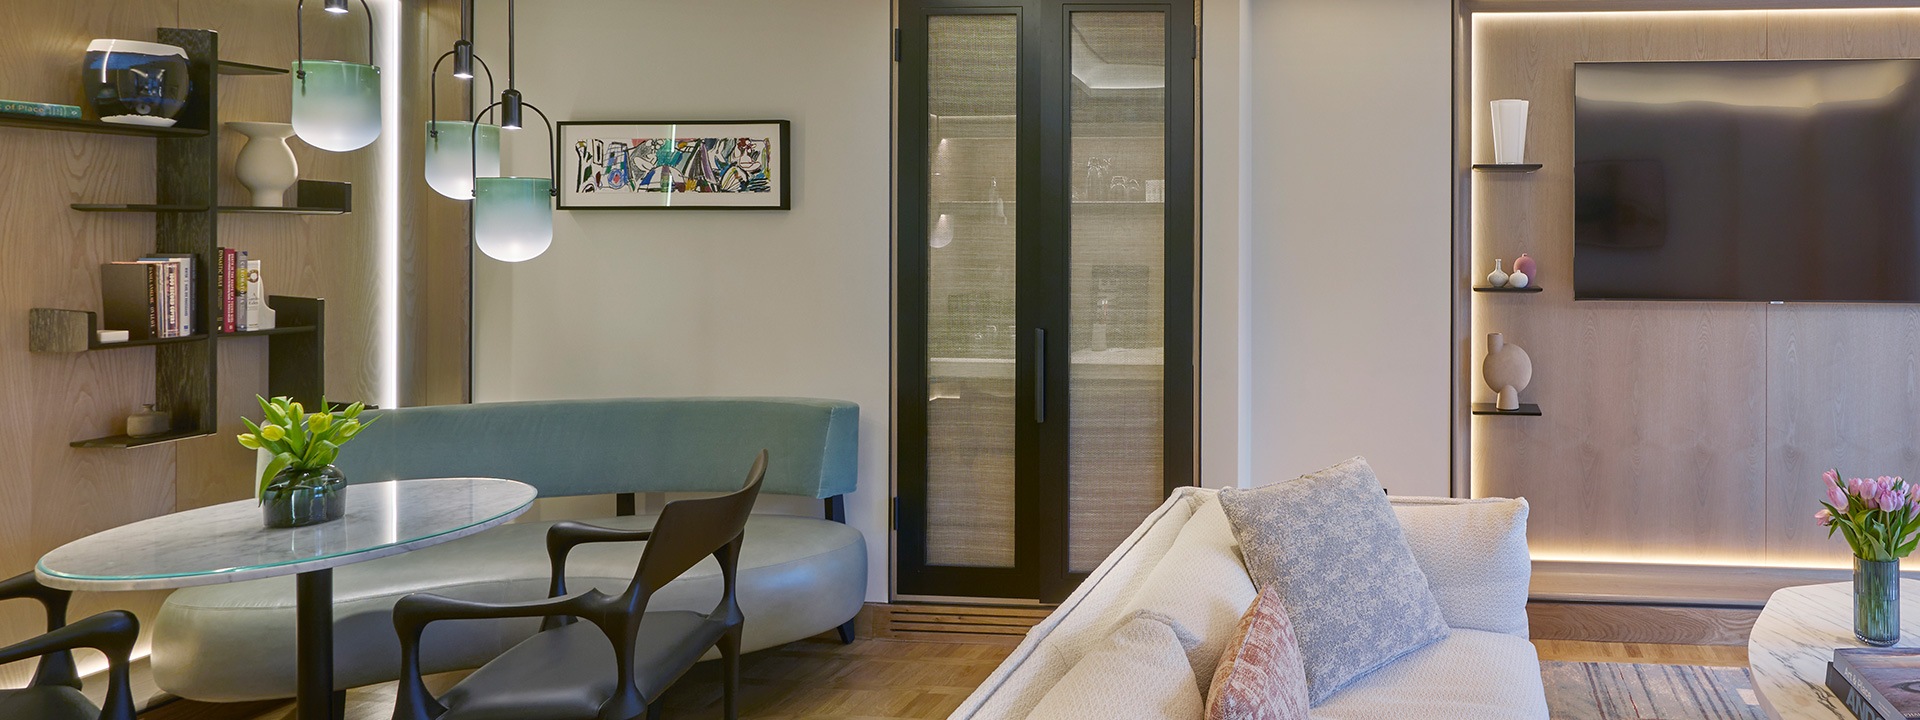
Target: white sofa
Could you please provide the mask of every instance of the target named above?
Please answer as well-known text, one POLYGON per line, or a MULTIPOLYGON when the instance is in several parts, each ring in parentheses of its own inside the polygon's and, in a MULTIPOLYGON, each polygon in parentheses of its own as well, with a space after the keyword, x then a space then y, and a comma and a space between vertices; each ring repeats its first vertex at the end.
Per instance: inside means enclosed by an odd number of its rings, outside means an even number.
MULTIPOLYGON (((1393 498, 1394 508, 1451 629, 1449 637, 1408 654, 1352 683, 1311 710, 1315 720, 1361 720, 1411 718, 1438 720, 1545 720, 1548 716, 1537 654, 1526 633, 1525 607, 1529 566, 1524 545, 1525 501, 1518 506, 1517 527, 1509 532, 1474 526, 1474 507, 1446 508, 1481 503, 1480 521, 1496 507, 1492 502, 1435 498, 1393 498)), ((1186 535, 1220 537, 1221 528, 1199 526, 1225 523, 1213 490, 1181 488, 1158 509, 1052 614, 1033 628, 1008 659, 950 716, 949 720, 1023 720, 1062 676, 1138 609, 1139 597, 1180 598, 1183 603, 1214 603, 1216 617, 1229 602, 1242 606, 1251 600, 1251 580, 1223 576, 1217 584, 1179 577, 1181 569, 1201 565, 1183 537, 1176 560, 1156 574, 1192 519, 1195 531, 1186 535)), ((1221 645, 1234 623, 1215 620, 1203 629, 1191 629, 1208 644, 1221 645)), ((1226 562, 1209 570, 1245 573, 1244 566, 1226 562)), ((1501 511, 1513 517, 1512 504, 1501 511)))

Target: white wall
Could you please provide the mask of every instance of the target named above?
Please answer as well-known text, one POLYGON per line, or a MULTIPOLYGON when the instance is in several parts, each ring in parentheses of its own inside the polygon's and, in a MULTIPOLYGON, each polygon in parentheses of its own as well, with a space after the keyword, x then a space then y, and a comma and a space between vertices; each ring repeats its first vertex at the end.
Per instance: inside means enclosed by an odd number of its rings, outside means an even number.
POLYGON ((1252 424, 1253 484, 1276 482, 1357 454, 1368 458, 1394 494, 1448 494, 1451 330, 1451 4, 1446 0, 1254 0, 1251 14, 1252 86, 1252 424))
MULTIPOLYGON (((517 84, 527 99, 556 120, 621 119, 791 119, 794 209, 784 212, 557 211, 554 242, 547 254, 516 266, 478 258, 475 282, 475 401, 593 397, 701 395, 785 395, 845 399, 861 405, 859 488, 848 500, 849 523, 865 533, 871 552, 868 600, 887 600, 890 382, 891 3, 887 0, 574 0, 519 4, 517 84)), ((505 87, 505 2, 480 2, 477 47, 505 87)), ((518 175, 545 175, 549 142, 544 129, 532 125, 511 135, 507 170, 518 175)), ((789 511, 818 514, 817 501, 787 503, 789 511)))

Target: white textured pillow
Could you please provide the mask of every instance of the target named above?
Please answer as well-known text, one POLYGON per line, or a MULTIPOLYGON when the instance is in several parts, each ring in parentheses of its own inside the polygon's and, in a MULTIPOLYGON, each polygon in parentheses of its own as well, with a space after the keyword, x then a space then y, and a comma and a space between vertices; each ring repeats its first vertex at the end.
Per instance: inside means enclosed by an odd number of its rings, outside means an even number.
POLYGON ((1410 549, 1428 579, 1429 586, 1449 627, 1528 637, 1526 607, 1529 590, 1531 563, 1525 532, 1530 505, 1523 499, 1466 499, 1394 497, 1392 503, 1410 549))
POLYGON ((1203 720, 1206 701, 1192 680, 1194 674, 1186 655, 1197 638, 1168 619, 1149 612, 1142 612, 1124 623, 1084 657, 1052 687, 1028 716, 1028 720, 1110 720, 1116 718, 1138 718, 1144 720, 1203 720))
POLYGON ((1243 615, 1258 595, 1243 563, 1232 529, 1218 500, 1209 496, 1186 524, 1127 608, 1127 614, 1144 609, 1170 618, 1199 638, 1199 643, 1188 656, 1200 688, 1210 687, 1214 672, 1243 615))

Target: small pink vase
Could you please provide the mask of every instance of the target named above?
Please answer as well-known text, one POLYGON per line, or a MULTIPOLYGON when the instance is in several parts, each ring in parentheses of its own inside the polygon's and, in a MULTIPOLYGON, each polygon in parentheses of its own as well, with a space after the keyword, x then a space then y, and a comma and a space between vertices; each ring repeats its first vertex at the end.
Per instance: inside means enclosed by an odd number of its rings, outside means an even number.
POLYGON ((1536 271, 1536 261, 1525 253, 1522 253, 1520 257, 1513 262, 1514 272, 1523 273, 1529 278, 1530 284, 1537 283, 1539 278, 1536 271))

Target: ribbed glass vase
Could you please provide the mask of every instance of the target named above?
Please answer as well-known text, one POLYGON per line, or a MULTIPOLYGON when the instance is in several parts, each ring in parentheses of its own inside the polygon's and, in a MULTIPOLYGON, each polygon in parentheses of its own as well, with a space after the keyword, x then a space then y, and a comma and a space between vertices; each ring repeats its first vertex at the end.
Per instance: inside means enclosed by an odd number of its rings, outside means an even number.
POLYGON ((1872 646, 1885 647, 1895 645, 1900 637, 1900 584, 1898 560, 1880 561, 1862 559, 1856 556, 1854 560, 1854 608, 1856 637, 1862 642, 1872 646))

